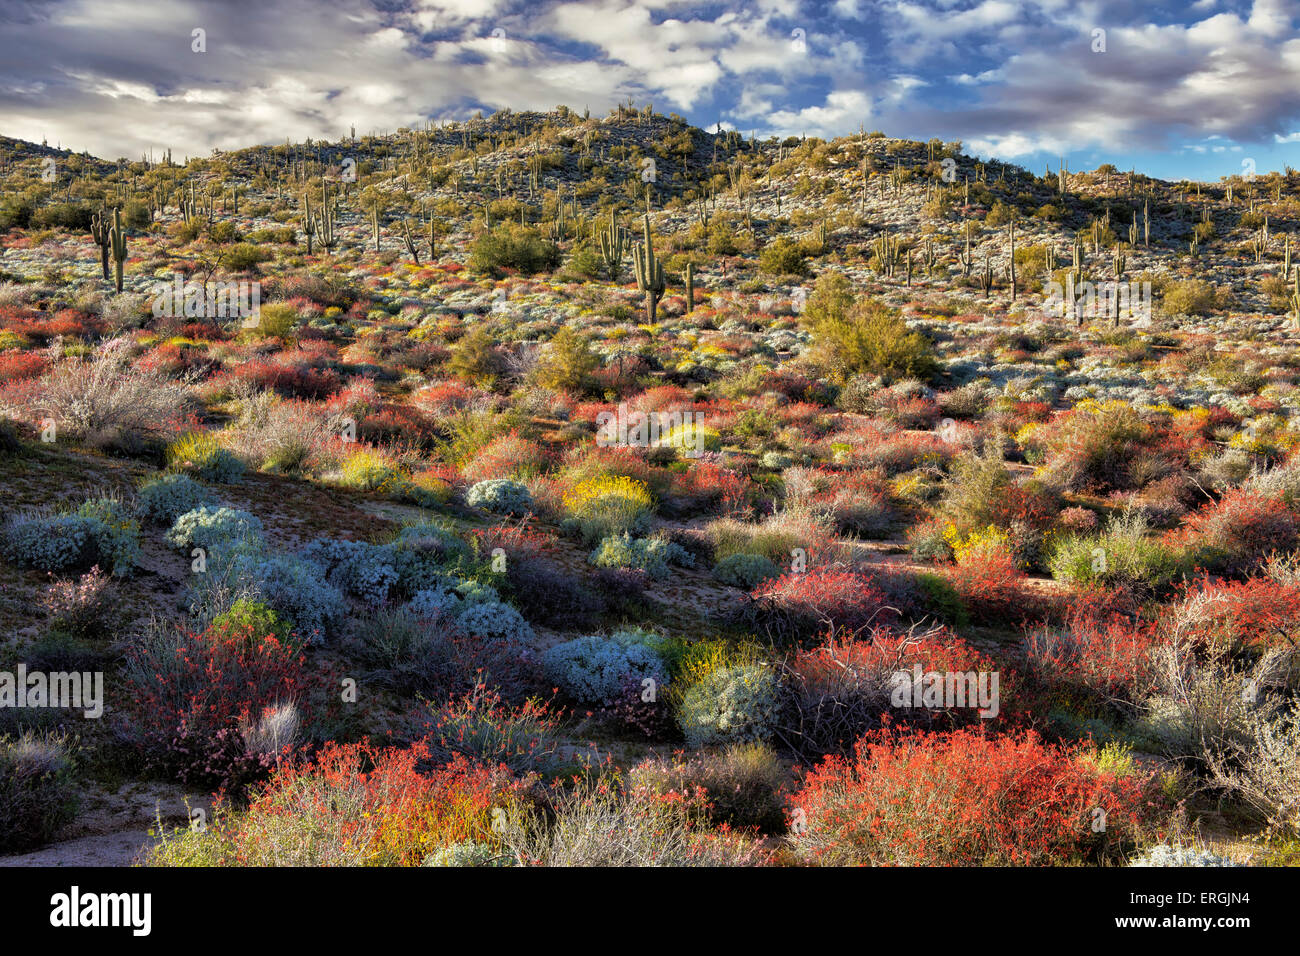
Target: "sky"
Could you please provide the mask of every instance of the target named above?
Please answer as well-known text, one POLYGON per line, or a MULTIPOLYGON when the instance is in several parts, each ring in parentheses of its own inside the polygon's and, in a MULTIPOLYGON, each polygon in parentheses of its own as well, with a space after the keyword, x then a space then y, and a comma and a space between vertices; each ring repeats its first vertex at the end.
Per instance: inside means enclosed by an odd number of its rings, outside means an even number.
POLYGON ((698 126, 766 135, 838 136, 864 129, 914 139, 960 140, 969 154, 1013 162, 1040 173, 1060 160, 1078 172, 1106 162, 1168 179, 1205 179, 1300 165, 1300 0, 1200 0, 1184 3, 1099 0, 754 0, 707 3, 657 0, 0 0, 0 133, 114 159, 171 149, 175 159, 245 146, 379 132, 504 108, 546 110, 562 104, 600 116, 622 100, 681 115, 698 126))

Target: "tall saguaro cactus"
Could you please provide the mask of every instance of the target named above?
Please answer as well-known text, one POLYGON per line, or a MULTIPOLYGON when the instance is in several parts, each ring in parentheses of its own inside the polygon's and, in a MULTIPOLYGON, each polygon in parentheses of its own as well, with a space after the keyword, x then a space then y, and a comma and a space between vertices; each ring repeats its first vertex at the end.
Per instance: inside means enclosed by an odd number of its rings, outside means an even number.
POLYGON ((123 292, 123 268, 127 253, 125 231, 121 223, 120 208, 116 208, 114 212, 114 220, 109 236, 109 241, 114 262, 115 289, 119 293, 123 292))
POLYGON ((597 246, 603 262, 613 281, 618 284, 621 268, 621 263, 626 243, 626 231, 618 225, 616 212, 611 211, 608 225, 596 232, 597 246))
POLYGON ((1300 328, 1300 268, 1297 269, 1294 275, 1293 291, 1289 297, 1290 312, 1297 328, 1300 328))
POLYGON ((402 223, 403 229, 403 233, 402 237, 407 250, 415 265, 419 266, 420 262, 419 255, 414 238, 411 232, 409 219, 403 218, 402 223))
POLYGON ((311 205, 309 192, 304 192, 302 207, 302 224, 307 246, 307 255, 311 257, 313 238, 316 231, 316 227, 311 205))
POLYGON ((338 237, 335 226, 334 208, 329 195, 328 184, 323 184, 322 204, 318 219, 317 229, 321 244, 329 253, 338 243, 338 237))
POLYGON ((106 218, 106 209, 93 213, 91 227, 91 235, 99 247, 103 279, 107 281, 110 277, 108 261, 111 226, 106 218))
POLYGON ((694 285, 695 271, 694 263, 688 262, 685 269, 685 284, 687 313, 693 311, 695 302, 694 293, 695 289, 694 285))
POLYGON ((1015 226, 1014 219, 1008 222, 1009 236, 1009 249, 1008 276, 1010 284, 1010 293, 1011 301, 1015 302, 1017 298, 1017 277, 1015 255, 1016 250, 1015 241, 1015 226))
POLYGON ((665 289, 662 265, 654 254, 649 217, 644 216, 643 243, 634 247, 634 264, 638 289, 645 295, 647 323, 653 324, 655 320, 657 304, 665 289))
POLYGON ((1119 287, 1127 267, 1127 259, 1124 253, 1123 243, 1117 243, 1112 257, 1112 268, 1115 281, 1114 285, 1115 291, 1115 309, 1113 319, 1113 325, 1118 328, 1120 315, 1120 304, 1119 287))

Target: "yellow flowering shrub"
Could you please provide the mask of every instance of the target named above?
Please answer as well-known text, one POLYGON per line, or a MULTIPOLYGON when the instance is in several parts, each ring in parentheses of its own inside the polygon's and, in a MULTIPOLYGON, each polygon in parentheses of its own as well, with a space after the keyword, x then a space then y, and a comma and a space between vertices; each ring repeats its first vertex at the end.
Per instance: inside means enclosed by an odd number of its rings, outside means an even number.
POLYGON ((582 480, 562 495, 562 506, 569 518, 573 520, 587 541, 597 540, 615 534, 637 530, 653 508, 653 498, 647 486, 642 482, 626 476, 604 474, 582 480))

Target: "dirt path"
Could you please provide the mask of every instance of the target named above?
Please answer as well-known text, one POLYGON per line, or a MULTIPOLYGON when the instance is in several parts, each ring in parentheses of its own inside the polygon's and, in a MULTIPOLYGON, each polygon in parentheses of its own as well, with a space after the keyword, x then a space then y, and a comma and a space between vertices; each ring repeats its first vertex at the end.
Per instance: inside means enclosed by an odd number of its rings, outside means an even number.
POLYGON ((131 829, 112 833, 93 835, 50 845, 28 853, 0 857, 0 867, 60 867, 69 866, 124 867, 133 865, 142 852, 155 842, 146 829, 131 829))

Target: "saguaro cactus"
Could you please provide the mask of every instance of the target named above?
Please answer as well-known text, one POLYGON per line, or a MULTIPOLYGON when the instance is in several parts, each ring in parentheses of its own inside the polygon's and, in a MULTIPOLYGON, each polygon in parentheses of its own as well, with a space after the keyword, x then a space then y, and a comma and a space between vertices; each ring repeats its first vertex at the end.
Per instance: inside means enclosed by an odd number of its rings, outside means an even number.
POLYGON ((409 219, 404 218, 402 221, 403 231, 403 241, 415 265, 420 265, 419 255, 411 232, 409 219))
POLYGON ((302 225, 307 245, 307 255, 312 256, 312 244, 316 229, 315 221, 313 216, 309 192, 304 192, 302 204, 302 225))
POLYGON ((1297 328, 1300 328, 1300 268, 1298 268, 1294 274, 1294 280, 1293 291, 1289 298, 1290 310, 1297 328))
POLYGON ((596 236, 598 249, 603 262, 613 282, 618 283, 621 270, 621 262, 626 243, 626 231, 618 225, 616 213, 611 210, 609 224, 597 232, 596 236))
POLYGON ((327 251, 331 251, 338 243, 333 206, 328 193, 328 185, 323 185, 322 207, 318 217, 317 231, 320 237, 321 244, 325 247, 327 251))
POLYGON ((1127 262, 1122 243, 1116 243, 1115 249, 1112 260, 1112 266, 1115 282, 1115 309, 1113 319, 1113 325, 1118 328, 1120 306, 1119 285, 1126 270, 1127 262))
POLYGON ((91 235, 98 245, 100 250, 100 257, 103 277, 106 281, 110 278, 108 260, 111 226, 105 217, 106 210, 102 210, 92 214, 91 235))
POLYGON ((1015 256, 1015 226, 1014 219, 1008 223, 1009 235, 1009 252, 1008 275, 1010 283, 1011 301, 1015 303, 1017 296, 1017 278, 1015 256))
POLYGON ((110 231, 109 240, 114 263, 115 288, 118 293, 123 292, 123 268, 127 253, 125 231, 121 224, 120 207, 114 210, 114 222, 110 231))
POLYGON ((688 262, 685 269, 685 284, 687 312, 694 310, 694 281, 695 275, 693 263, 688 262))
POLYGON ((662 265, 654 254, 649 218, 647 214, 644 218, 643 235, 643 243, 634 247, 634 264, 638 289, 645 294, 647 324, 655 322, 657 303, 664 292, 665 286, 662 265))

